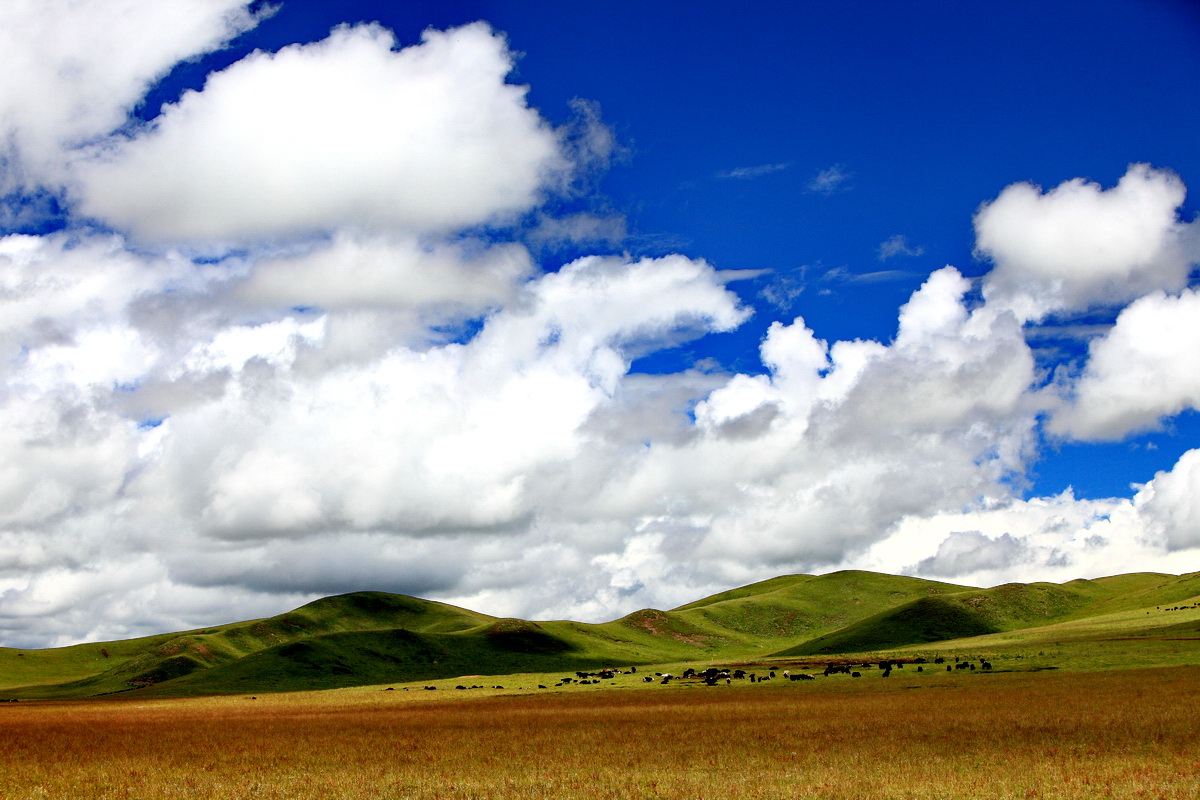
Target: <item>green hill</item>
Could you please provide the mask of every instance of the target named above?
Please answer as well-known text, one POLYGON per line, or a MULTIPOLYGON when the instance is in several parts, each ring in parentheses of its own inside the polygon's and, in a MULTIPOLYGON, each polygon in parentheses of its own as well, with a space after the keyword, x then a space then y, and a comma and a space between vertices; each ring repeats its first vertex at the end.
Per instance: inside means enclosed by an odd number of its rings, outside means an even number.
POLYGON ((871 616, 881 609, 894 607, 917 599, 964 591, 970 587, 914 578, 861 571, 841 571, 821 576, 803 575, 784 576, 719 594, 675 609, 674 614, 700 628, 710 628, 751 638, 756 641, 763 639, 809 639, 833 631, 871 616))
POLYGON ((1200 574, 1180 576, 1140 573, 1095 580, 1075 580, 1061 585, 1046 583, 1021 584, 1011 583, 983 590, 977 589, 947 593, 894 606, 838 630, 777 652, 777 656, 869 652, 1037 627, 1185 600, 1200 593, 1200 574))
POLYGON ((434 635, 476 628, 496 622, 496 618, 441 603, 380 592, 361 592, 320 599, 275 617, 173 634, 44 650, 13 650, 0 648, 0 689, 16 697, 84 697, 148 687, 168 682, 179 685, 195 680, 194 675, 238 662, 257 653, 324 636, 357 632, 404 630, 434 635))
POLYGON ((855 624, 776 653, 781 656, 831 654, 867 652, 891 649, 917 643, 926 643, 981 635, 996 632, 997 628, 988 623, 982 615, 958 602, 945 598, 922 598, 897 608, 873 615, 855 624))
POLYGON ((170 694, 209 694, 307 690, 380 683, 431 680, 463 676, 506 675, 519 672, 593 670, 609 666, 603 659, 583 651, 529 622, 507 620, 459 634, 421 633, 403 628, 325 634, 268 648, 231 662, 207 670, 197 671, 158 687, 170 694))
POLYGON ((1200 606, 1200 572, 1181 576, 1141 573, 1063 583, 1007 584, 987 589, 860 571, 844 571, 823 575, 788 575, 726 591, 668 611, 644 609, 607 623, 502 619, 441 603, 382 592, 358 592, 321 599, 274 617, 152 637, 41 650, 0 649, 0 698, 83 697, 130 692, 159 696, 284 691, 532 672, 552 672, 667 663, 754 663, 770 658, 793 659, 855 653, 977 650, 1107 652, 1097 663, 1118 663, 1151 647, 1160 661, 1183 658, 1200 646, 1200 606))

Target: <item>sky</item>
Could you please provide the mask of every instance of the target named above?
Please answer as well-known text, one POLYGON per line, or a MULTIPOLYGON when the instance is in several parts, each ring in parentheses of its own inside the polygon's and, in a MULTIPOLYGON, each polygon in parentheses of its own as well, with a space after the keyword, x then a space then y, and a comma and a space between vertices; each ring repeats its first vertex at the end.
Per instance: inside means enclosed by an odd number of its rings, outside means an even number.
POLYGON ((180 0, 9 0, 0 6, 0 646, 30 648, 137 636, 277 614, 324 595, 368 589, 414 594, 501 616, 607 621, 644 607, 667 608, 774 575, 864 569, 977 585, 1200 570, 1200 238, 1196 202, 1200 10, 1169 0, 686 3, 427 2, 180 0))

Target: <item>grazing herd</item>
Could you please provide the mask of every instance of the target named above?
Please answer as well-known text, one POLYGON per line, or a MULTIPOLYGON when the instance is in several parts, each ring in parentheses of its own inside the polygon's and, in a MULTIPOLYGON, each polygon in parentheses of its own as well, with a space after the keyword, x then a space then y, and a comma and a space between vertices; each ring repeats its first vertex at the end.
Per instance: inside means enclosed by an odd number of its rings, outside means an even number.
MULTIPOLYGON (((816 681, 816 674, 773 668, 764 668, 764 675, 740 669, 711 667, 703 670, 687 668, 678 676, 668 673, 657 673, 653 676, 645 676, 642 680, 647 683, 657 682, 665 685, 675 680, 694 680, 712 686, 722 683, 726 684, 741 680, 757 683, 780 679, 792 681, 816 681)), ((915 658, 910 660, 886 659, 876 663, 866 662, 828 662, 820 674, 823 678, 843 674, 855 678, 861 678, 864 670, 877 669, 881 677, 888 678, 894 669, 903 669, 907 664, 916 667, 915 672, 922 673, 929 662, 926 658, 915 658)), ((971 670, 993 671, 993 664, 979 657, 977 665, 973 659, 956 656, 953 664, 948 664, 943 657, 934 658, 933 663, 937 665, 945 664, 946 671, 961 670, 971 670)), ((621 673, 621 670, 607 670, 599 675, 607 679, 621 673)), ((565 678, 557 686, 561 686, 571 683, 573 679, 565 678)), ((587 684, 588 680, 580 680, 579 684, 587 684)))
MULTIPOLYGON (((811 681, 817 679, 815 674, 765 667, 762 675, 745 669, 712 667, 701 670, 689 667, 677 676, 672 673, 656 672, 653 676, 645 675, 641 682, 667 685, 676 680, 689 680, 711 686, 745 680, 756 683, 780 679, 792 681, 811 681)), ((888 659, 877 662, 828 662, 820 675, 827 677, 842 674, 855 678, 863 677, 863 670, 877 669, 881 677, 888 678, 894 669, 903 669, 906 664, 915 666, 918 673, 924 672, 924 666, 929 662, 924 657, 908 660, 888 659)), ((625 672, 636 672, 636 667, 626 671, 615 669, 603 670, 597 673, 576 672, 576 678, 564 677, 554 687, 560 687, 572 684, 581 685, 597 684, 604 680, 610 680, 625 672)), ((946 670, 975 670, 990 671, 994 668, 990 662, 982 658, 978 659, 978 667, 972 659, 955 656, 953 664, 946 664, 946 670)), ((946 658, 938 657, 932 663, 939 665, 946 663, 946 658)))
MULTIPOLYGON (((888 678, 894 669, 902 669, 906 663, 916 666, 916 672, 920 673, 924 672, 925 665, 929 663, 926 658, 916 658, 907 662, 889 659, 873 664, 869 662, 863 662, 859 664, 847 663, 828 663, 822 675, 827 676, 839 674, 846 674, 852 677, 863 677, 859 670, 878 668, 882 678, 888 678)), ((944 656, 933 659, 933 665, 940 665, 945 664, 945 670, 949 672, 955 670, 976 670, 978 666, 971 660, 956 656, 953 664, 947 664, 944 656)), ((994 668, 989 661, 980 658, 978 669, 985 671, 990 671, 994 668)))
MULTIPOLYGON (((739 668, 710 667, 706 669, 686 668, 678 675, 667 672, 659 672, 641 677, 641 682, 668 685, 675 681, 685 681, 712 686, 746 680, 752 683, 762 683, 773 680, 812 681, 819 675, 826 677, 841 675, 860 678, 865 670, 877 670, 881 677, 888 678, 894 669, 904 669, 907 665, 915 667, 915 672, 922 673, 930 663, 927 659, 919 657, 906 661, 887 659, 876 662, 829 661, 822 671, 816 674, 780 669, 776 667, 762 667, 762 674, 739 668)), ((625 669, 608 668, 592 672, 578 671, 572 676, 560 677, 552 688, 594 685, 613 680, 622 675, 637 674, 636 666, 625 669)), ((991 672, 993 665, 983 658, 974 659, 955 656, 950 664, 944 656, 933 659, 931 667, 945 666, 947 672, 958 670, 991 672)), ((502 685, 483 686, 458 684, 454 688, 458 690, 489 689, 505 689, 502 685)), ((540 690, 551 688, 543 683, 535 687, 540 690)), ((437 686, 425 685, 424 690, 437 690, 437 686)), ((390 687, 384 691, 394 690, 390 687)))

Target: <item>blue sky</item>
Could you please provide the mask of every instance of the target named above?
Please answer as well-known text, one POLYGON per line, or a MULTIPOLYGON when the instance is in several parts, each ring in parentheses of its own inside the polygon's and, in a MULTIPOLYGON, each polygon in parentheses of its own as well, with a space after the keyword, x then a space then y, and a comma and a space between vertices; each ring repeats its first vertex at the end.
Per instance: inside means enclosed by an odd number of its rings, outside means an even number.
POLYGON ((172 10, 100 0, 82 8, 18 1, 0 15, 0 125, 0 270, 8 290, 0 419, 13 433, 0 447, 0 643, 59 643, 191 626, 282 610, 323 594, 369 587, 432 596, 492 613, 606 619, 786 572, 858 567, 979 583, 1194 569, 1200 548, 1200 399, 1196 203, 1186 189, 1200 181, 1194 77, 1200 70, 1200 11, 1186 2, 643 3, 187 1, 172 10))

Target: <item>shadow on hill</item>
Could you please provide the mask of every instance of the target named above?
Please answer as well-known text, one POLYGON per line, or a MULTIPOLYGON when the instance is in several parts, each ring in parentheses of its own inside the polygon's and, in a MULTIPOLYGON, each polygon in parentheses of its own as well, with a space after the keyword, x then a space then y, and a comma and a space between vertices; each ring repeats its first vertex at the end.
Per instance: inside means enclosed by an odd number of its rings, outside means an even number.
POLYGON ((457 634, 426 634, 402 629, 328 634, 263 650, 227 664, 194 673, 157 685, 149 694, 172 695, 294 691, 449 678, 465 675, 500 675, 521 672, 590 669, 608 665, 584 653, 576 654, 574 646, 537 628, 531 623, 523 623, 531 628, 497 629, 493 626, 457 634))
POLYGON ((947 598, 932 597, 918 599, 903 606, 873 616, 845 628, 773 654, 777 656, 809 655, 864 652, 889 649, 911 644, 928 643, 997 632, 999 628, 987 621, 981 614, 947 598))
POLYGON ((512 654, 539 655, 563 654, 578 650, 575 646, 564 640, 548 633, 535 623, 517 619, 505 619, 497 622, 482 631, 490 646, 501 652, 512 654))

